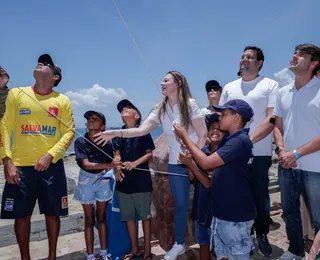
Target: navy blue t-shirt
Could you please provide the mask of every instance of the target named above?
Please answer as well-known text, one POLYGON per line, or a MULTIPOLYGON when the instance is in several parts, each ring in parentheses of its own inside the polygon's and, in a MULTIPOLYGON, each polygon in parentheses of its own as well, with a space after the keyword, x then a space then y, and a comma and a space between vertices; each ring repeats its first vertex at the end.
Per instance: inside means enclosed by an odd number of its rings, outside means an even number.
MULTIPOLYGON (((121 155, 121 161, 124 162, 128 161, 132 162, 137 160, 146 154, 147 149, 151 151, 155 149, 154 143, 150 134, 141 137, 129 138, 114 138, 112 142, 114 150, 119 150, 121 155)), ((125 176, 122 182, 117 181, 116 186, 116 190, 127 194, 145 192, 152 192, 152 183, 150 171, 143 171, 134 169, 130 171, 123 169, 122 171, 125 176)), ((149 166, 148 161, 136 167, 149 170, 149 166)))
POLYGON ((250 170, 253 157, 253 145, 248 135, 249 129, 247 128, 238 131, 227 138, 225 143, 216 151, 226 165, 214 169, 212 177, 212 212, 214 217, 231 222, 241 222, 253 220, 256 216, 256 212, 252 189, 252 184, 250 176, 250 170))
MULTIPOLYGON (((88 162, 97 163, 111 163, 113 159, 110 159, 114 157, 111 142, 109 142, 104 146, 98 145, 98 147, 110 156, 111 157, 109 157, 103 153, 92 144, 82 137, 78 137, 75 142, 74 145, 76 160, 79 167, 84 170, 91 173, 99 173, 103 170, 88 170, 84 169, 82 163, 81 164, 81 159, 87 159, 90 161, 88 162)), ((85 137, 90 140, 87 132, 84 136, 85 137)))
MULTIPOLYGON (((211 204, 212 204, 211 197, 211 187, 207 188, 196 178, 194 181, 194 194, 192 212, 192 219, 196 221, 201 225, 209 228, 211 224, 212 219, 211 204)), ((210 149, 210 145, 206 145, 201 149, 205 154, 209 156, 211 153, 210 149)), ((208 174, 200 168, 199 165, 197 165, 199 169, 204 173, 202 174, 208 174)))

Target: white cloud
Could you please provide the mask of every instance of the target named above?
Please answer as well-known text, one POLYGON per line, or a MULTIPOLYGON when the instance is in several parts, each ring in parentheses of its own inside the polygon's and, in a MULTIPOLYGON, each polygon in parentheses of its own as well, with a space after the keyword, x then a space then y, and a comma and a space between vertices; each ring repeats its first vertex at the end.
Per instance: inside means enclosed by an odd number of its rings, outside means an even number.
POLYGON ((285 68, 275 73, 274 74, 274 79, 279 83, 279 87, 282 87, 287 85, 293 82, 294 80, 294 79, 289 69, 287 68, 285 68))
POLYGON ((116 104, 121 100, 128 97, 127 93, 123 89, 105 88, 101 87, 99 84, 95 84, 90 88, 84 89, 80 89, 76 91, 69 91, 65 93, 70 99, 73 107, 76 126, 79 127, 84 127, 86 121, 83 116, 86 111, 91 110, 99 111, 103 113, 107 117, 107 126, 121 126, 121 120, 118 110, 117 112, 116 104))
POLYGON ((82 89, 78 91, 69 91, 65 93, 70 99, 74 107, 81 106, 107 107, 110 104, 114 104, 118 102, 123 98, 127 98, 127 94, 124 90, 120 88, 116 89, 112 88, 104 88, 97 84, 95 84, 90 88, 86 89, 82 89))

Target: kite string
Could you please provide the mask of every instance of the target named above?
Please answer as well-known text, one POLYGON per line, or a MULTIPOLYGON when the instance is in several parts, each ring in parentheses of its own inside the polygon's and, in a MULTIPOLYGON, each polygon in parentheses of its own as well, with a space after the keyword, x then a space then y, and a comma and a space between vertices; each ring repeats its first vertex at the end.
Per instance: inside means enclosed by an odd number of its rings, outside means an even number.
MULTIPOLYGON (((119 9, 114 0, 111 0, 113 4, 113 5, 117 12, 129 35, 140 57, 149 76, 153 82, 158 91, 162 98, 162 93, 157 83, 151 73, 149 69, 148 70, 149 67, 135 39, 132 34, 119 9)), ((172 121, 172 123, 177 123, 173 115, 171 108, 168 104, 168 103, 164 98, 163 101, 167 107, 166 112, 169 112, 168 115, 172 121)))

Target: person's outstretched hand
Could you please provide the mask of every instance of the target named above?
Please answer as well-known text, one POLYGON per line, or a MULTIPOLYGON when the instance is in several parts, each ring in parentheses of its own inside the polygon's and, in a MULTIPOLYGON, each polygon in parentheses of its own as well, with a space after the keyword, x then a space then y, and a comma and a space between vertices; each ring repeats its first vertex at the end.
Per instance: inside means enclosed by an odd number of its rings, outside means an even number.
POLYGON ((115 137, 115 134, 114 136, 113 131, 107 130, 108 131, 101 132, 94 135, 94 142, 98 145, 100 145, 105 146, 108 141, 115 137))

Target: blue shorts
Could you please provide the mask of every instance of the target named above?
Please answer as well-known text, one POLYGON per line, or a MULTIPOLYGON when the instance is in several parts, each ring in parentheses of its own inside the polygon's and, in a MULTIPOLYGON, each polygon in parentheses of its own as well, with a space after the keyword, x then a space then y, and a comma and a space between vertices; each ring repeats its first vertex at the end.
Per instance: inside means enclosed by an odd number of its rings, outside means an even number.
POLYGON ((250 251, 254 248, 252 240, 250 234, 252 226, 254 221, 253 220, 245 222, 231 222, 223 220, 217 218, 213 218, 212 227, 212 234, 214 242, 214 249, 218 260, 223 258, 227 258, 230 260, 249 260, 250 255, 250 251))
POLYGON ((96 174, 90 173, 80 169, 79 179, 78 180, 78 184, 75 191, 74 199, 78 201, 82 204, 95 204, 96 201, 105 202, 111 200, 113 195, 111 188, 109 179, 103 179, 96 181, 102 175, 98 173, 96 174))
POLYGON ((194 221, 195 229, 195 239, 197 244, 202 245, 210 245, 211 233, 211 229, 207 227, 205 227, 201 225, 196 221, 194 221))
POLYGON ((1 219, 17 219, 31 216, 37 200, 38 199, 40 214, 44 214, 50 216, 64 216, 68 215, 68 200, 67 185, 63 161, 62 159, 56 163, 52 163, 46 171, 36 171, 33 166, 17 167, 19 173, 20 181, 19 185, 5 183, 2 200, 1 213, 1 219))

